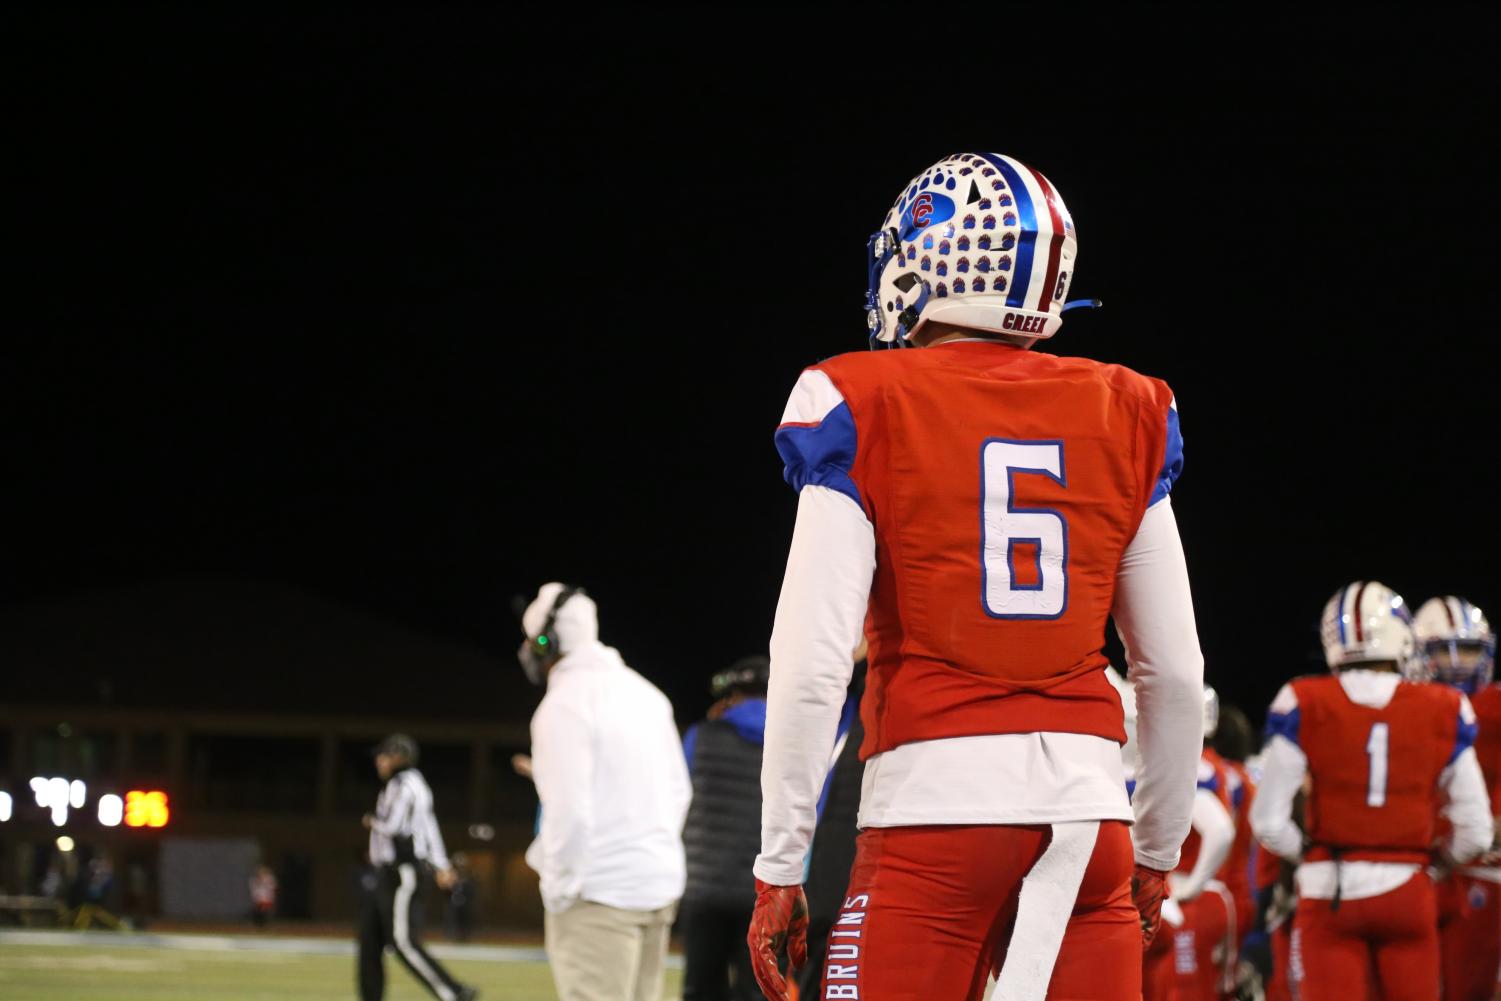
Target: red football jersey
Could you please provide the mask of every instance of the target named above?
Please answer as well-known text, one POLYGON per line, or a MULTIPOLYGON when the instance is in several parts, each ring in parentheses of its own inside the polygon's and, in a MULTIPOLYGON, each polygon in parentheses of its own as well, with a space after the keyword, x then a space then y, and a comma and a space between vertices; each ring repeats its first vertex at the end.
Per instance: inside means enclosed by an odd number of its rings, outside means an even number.
POLYGON ((1501 811, 1501 684, 1491 684, 1479 690, 1471 700, 1478 724, 1478 732, 1474 747, 1484 775, 1493 811, 1501 811))
POLYGON ((866 732, 862 758, 908 742, 978 734, 1054 731, 1094 734, 1124 742, 1121 703, 1104 676, 1103 640, 1119 563, 1149 504, 1167 493, 1181 466, 1181 444, 1172 394, 1165 384, 1117 366, 1025 350, 999 342, 970 340, 921 349, 850 354, 814 366, 837 390, 838 406, 810 421, 788 420, 776 437, 795 490, 810 482, 842 490, 860 504, 875 528, 877 555, 867 626, 869 672, 861 713, 866 732))
POLYGON ((1379 709, 1352 702, 1334 675, 1299 678, 1291 683, 1297 699, 1296 741, 1307 756, 1310 784, 1306 810, 1307 832, 1313 844, 1306 857, 1325 860, 1335 854, 1352 859, 1423 862, 1429 858, 1439 806, 1437 783, 1441 773, 1474 736, 1461 724, 1461 694, 1447 686, 1400 681, 1390 702, 1379 709))
POLYGON ((1250 855, 1253 838, 1249 817, 1256 789, 1243 765, 1224 758, 1211 748, 1205 748, 1204 757, 1216 764, 1223 774, 1226 784, 1225 801, 1235 825, 1235 837, 1231 852, 1217 878, 1224 882, 1238 899, 1250 897, 1249 878, 1250 855))

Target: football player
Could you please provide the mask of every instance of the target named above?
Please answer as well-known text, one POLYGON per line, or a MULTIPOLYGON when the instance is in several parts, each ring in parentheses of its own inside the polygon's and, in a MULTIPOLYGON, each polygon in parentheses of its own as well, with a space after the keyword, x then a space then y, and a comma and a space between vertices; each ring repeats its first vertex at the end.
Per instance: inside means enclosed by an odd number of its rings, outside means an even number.
POLYGON ((805 957, 804 860, 861 624, 869 641, 859 845, 844 906, 827 942, 822 998, 978 998, 993 968, 999 997, 1138 998, 1143 944, 1155 931, 1166 882, 1188 828, 1201 735, 1202 667, 1183 552, 1169 498, 1183 460, 1177 412, 1168 386, 1122 367, 1029 350, 1058 331, 1075 262, 1074 225, 1057 190, 1040 172, 1006 155, 961 153, 913 177, 869 244, 868 328, 873 347, 916 348, 837 356, 802 373, 775 439, 800 503, 772 638, 757 905, 748 937, 759 982, 772 1001, 788 996, 774 956, 784 943, 795 966, 805 957), (1134 813, 1122 778, 1122 704, 1105 676, 1104 628, 1112 615, 1124 642, 1138 701, 1140 761, 1134 813))
MULTIPOLYGON (((1496 638, 1482 610, 1462 598, 1446 596, 1431 599, 1420 608, 1414 622, 1419 648, 1429 675, 1438 682, 1455 687, 1470 698, 1479 725, 1475 749, 1486 783, 1493 815, 1501 801, 1501 687, 1492 683, 1496 638)), ((1450 905, 1442 908, 1440 928, 1443 970, 1444 1001, 1490 1001, 1497 989, 1497 971, 1501 966, 1501 866, 1494 854, 1484 860, 1492 864, 1470 866, 1448 875, 1440 887, 1440 899, 1450 905)))
POLYGON ((1222 875, 1232 856, 1235 834, 1227 772, 1207 746, 1218 724, 1218 697, 1213 688, 1205 687, 1203 702, 1204 753, 1199 762, 1197 784, 1191 818, 1191 831, 1184 844, 1178 869, 1169 878, 1171 906, 1165 906, 1162 941, 1152 945, 1144 965, 1144 997, 1149 1001, 1213 1001, 1218 998, 1226 964, 1232 952, 1225 946, 1233 930, 1234 905, 1222 875))
POLYGON ((1439 997, 1440 959, 1435 888, 1426 870, 1441 813, 1452 827, 1439 852, 1448 864, 1464 864, 1490 846, 1494 830, 1481 772, 1474 752, 1475 716, 1463 692, 1423 682, 1409 612, 1401 597, 1378 582, 1355 582, 1335 593, 1324 610, 1320 632, 1331 675, 1298 678, 1283 687, 1270 707, 1262 781, 1252 808, 1252 826, 1261 843, 1282 857, 1299 861, 1291 960, 1294 994, 1306 1001, 1384 999, 1388 1001, 1417 1001, 1439 997), (1307 845, 1293 819, 1293 802, 1306 777, 1310 783, 1305 807, 1307 845))
POLYGON ((1217 728, 1210 743, 1206 744, 1205 756, 1224 769, 1231 812, 1235 822, 1236 834, 1230 857, 1220 876, 1230 890, 1235 901, 1237 934, 1242 937, 1250 931, 1255 917, 1255 898, 1250 881, 1252 846, 1255 840, 1250 825, 1250 810, 1254 800, 1256 786, 1246 763, 1254 746, 1254 732, 1244 713, 1234 706, 1222 706, 1217 728))

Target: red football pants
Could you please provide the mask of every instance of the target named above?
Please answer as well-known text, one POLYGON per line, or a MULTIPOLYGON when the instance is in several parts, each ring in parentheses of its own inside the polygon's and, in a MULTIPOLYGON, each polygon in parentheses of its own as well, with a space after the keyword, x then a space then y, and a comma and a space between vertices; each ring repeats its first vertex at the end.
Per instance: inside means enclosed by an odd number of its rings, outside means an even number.
POLYGON ((1375 897, 1343 901, 1336 911, 1329 900, 1300 899, 1294 919, 1292 956, 1293 994, 1302 1001, 1429 1001, 1440 996, 1440 956, 1436 896, 1432 880, 1422 870, 1396 890, 1375 897))
POLYGON ((1216 961, 1216 953, 1228 938, 1229 903, 1216 889, 1206 888, 1198 897, 1181 905, 1185 922, 1176 928, 1164 921, 1144 960, 1143 998, 1147 1001, 1214 1001, 1221 997, 1222 964, 1216 961))
MULTIPOLYGON (((821 999, 878 999, 882 1001, 979 1001, 990 970, 1002 968, 1016 923, 1022 882, 1050 845, 1052 826, 953 826, 869 828, 860 834, 847 897, 829 937, 821 999)), ((1126 825, 1116 821, 1100 822, 1051 975, 1047 996, 1054 1001, 1135 1001, 1140 997, 1142 948, 1139 917, 1129 895, 1134 856, 1126 825)))
POLYGON ((1232 912, 1226 897, 1212 888, 1206 888, 1197 898, 1182 905, 1185 919, 1184 925, 1177 929, 1163 928, 1163 933, 1171 932, 1173 960, 1177 983, 1177 1001, 1216 1001, 1221 995, 1220 987, 1224 977, 1223 962, 1233 961, 1233 954, 1215 956, 1227 940, 1232 912))
POLYGON ((1501 962, 1501 885, 1461 874, 1454 874, 1441 887, 1441 892, 1452 898, 1452 905, 1440 928, 1441 942, 1444 1001, 1490 1001, 1495 994, 1501 962))

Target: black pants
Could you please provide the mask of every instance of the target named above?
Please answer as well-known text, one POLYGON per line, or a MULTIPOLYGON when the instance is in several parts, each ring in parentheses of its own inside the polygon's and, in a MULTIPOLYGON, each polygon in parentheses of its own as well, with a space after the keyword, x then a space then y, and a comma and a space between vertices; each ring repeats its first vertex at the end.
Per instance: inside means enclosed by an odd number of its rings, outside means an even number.
POLYGON ((685 954, 685 967, 682 1001, 763 1001, 763 996, 756 984, 751 966, 747 938, 752 912, 751 906, 729 908, 685 900, 680 909, 679 927, 685 954))
POLYGON ((390 946, 405 966, 439 1001, 456 1001, 463 988, 417 942, 425 876, 417 864, 403 863, 398 865, 378 867, 364 875, 359 931, 358 979, 361 1001, 382 1001, 385 985, 383 950, 390 946))

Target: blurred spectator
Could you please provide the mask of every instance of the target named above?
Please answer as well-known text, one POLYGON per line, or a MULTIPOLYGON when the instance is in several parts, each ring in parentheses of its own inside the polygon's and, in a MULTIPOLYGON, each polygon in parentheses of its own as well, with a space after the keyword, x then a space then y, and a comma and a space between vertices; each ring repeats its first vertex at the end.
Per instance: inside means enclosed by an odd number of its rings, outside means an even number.
POLYGON ((278 887, 277 879, 273 871, 267 865, 259 865, 249 880, 252 905, 251 917, 256 927, 263 928, 275 913, 278 887))
POLYGON ((747 656, 713 678, 710 689, 716 700, 705 720, 689 728, 683 745, 691 777, 692 798, 683 832, 687 873, 680 926, 685 955, 683 1001, 754 1001, 763 997, 755 982, 745 941, 755 901, 754 878, 751 869, 760 846, 761 772, 769 662, 766 656, 747 656))
POLYGON ((69 896, 72 927, 81 930, 88 929, 96 923, 117 930, 124 926, 121 920, 109 908, 109 899, 114 887, 114 872, 112 863, 107 856, 97 855, 80 867, 69 896))
POLYGON ((39 892, 42 896, 61 901, 66 900, 66 880, 60 859, 54 855, 48 859, 47 869, 39 885, 39 892))
POLYGON ((134 928, 143 928, 146 924, 146 916, 151 910, 151 879, 146 867, 141 861, 135 860, 127 863, 125 879, 125 913, 134 928))
POLYGON ((690 793, 687 773, 670 702, 656 687, 628 667, 617 651, 599 642, 596 605, 582 590, 550 582, 522 612, 523 642, 517 654, 529 680, 548 689, 531 722, 533 778, 542 807, 540 831, 525 858, 539 874, 545 913, 545 945, 561 1001, 657 1001, 661 998, 669 929, 685 883, 682 829, 690 793))
POLYGON ((469 939, 473 928, 476 884, 466 852, 457 852, 452 859, 455 872, 455 880, 450 891, 445 913, 448 936, 452 940, 463 942, 469 939))
POLYGON ((104 907, 114 884, 114 872, 112 863, 107 856, 100 855, 95 857, 89 862, 83 886, 83 898, 85 903, 104 907))

